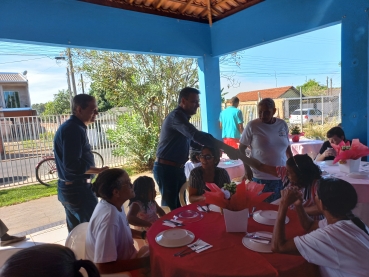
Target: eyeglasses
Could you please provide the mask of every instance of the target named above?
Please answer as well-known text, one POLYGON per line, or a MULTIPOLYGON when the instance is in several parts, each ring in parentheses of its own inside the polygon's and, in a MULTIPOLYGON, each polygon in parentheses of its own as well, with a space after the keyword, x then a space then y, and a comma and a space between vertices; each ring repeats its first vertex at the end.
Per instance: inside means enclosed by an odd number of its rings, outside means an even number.
POLYGON ((201 160, 202 159, 210 160, 214 158, 214 156, 210 155, 204 155, 200 154, 199 156, 201 160))

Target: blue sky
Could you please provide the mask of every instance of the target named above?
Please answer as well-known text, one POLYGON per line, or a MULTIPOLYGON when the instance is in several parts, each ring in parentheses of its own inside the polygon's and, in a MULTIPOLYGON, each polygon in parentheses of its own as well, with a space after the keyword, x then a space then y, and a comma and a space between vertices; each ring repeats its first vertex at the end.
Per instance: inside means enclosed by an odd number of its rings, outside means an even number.
MULTIPOLYGON (((295 86, 303 84, 307 79, 314 79, 322 84, 326 84, 326 78, 332 78, 333 87, 341 87, 341 70, 339 66, 341 47, 340 43, 341 35, 341 24, 326 28, 245 50, 238 53, 242 58, 240 68, 233 64, 221 64, 220 70, 223 74, 232 75, 241 85, 228 88, 228 81, 221 78, 221 85, 229 94, 225 97, 229 98, 240 92, 286 86, 295 86)), ((0 72, 22 72, 27 70, 27 75, 32 103, 43 103, 52 100, 54 94, 63 89, 67 89, 66 66, 66 61, 56 62, 55 57, 60 55, 64 48, 0 42, 0 72)), ((80 84, 78 84, 78 93, 82 93, 80 84)))

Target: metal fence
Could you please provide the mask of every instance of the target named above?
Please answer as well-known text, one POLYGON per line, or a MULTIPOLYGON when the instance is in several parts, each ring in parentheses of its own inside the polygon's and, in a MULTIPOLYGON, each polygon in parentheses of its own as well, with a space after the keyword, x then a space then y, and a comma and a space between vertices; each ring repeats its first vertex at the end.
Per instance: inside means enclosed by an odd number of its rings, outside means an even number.
MULTIPOLYGON (((336 96, 319 96, 313 97, 291 98, 284 98, 274 99, 277 110, 275 116, 287 121, 289 125, 299 125, 302 130, 308 123, 321 124, 333 122, 336 123, 341 123, 341 97, 340 94, 336 96)), ((244 104, 240 103, 239 108, 242 112, 245 126, 250 121, 258 117, 257 106, 257 102, 255 101, 251 104, 244 104)), ((196 115, 189 120, 198 130, 201 130, 201 115, 199 109, 196 115)))
MULTIPOLYGON (((53 156, 53 142, 54 136, 59 126, 69 118, 69 115, 61 115, 59 116, 39 116, 17 117, 3 118, 0 122, 0 187, 19 185, 37 182, 35 172, 36 165, 45 157, 53 156)), ((118 114, 114 113, 100 113, 94 123, 88 126, 87 133, 92 149, 92 150, 101 154, 104 160, 104 165, 111 166, 119 166, 124 164, 125 160, 121 157, 117 157, 113 156, 113 151, 118 147, 107 140, 106 131, 109 129, 115 129, 118 114)))

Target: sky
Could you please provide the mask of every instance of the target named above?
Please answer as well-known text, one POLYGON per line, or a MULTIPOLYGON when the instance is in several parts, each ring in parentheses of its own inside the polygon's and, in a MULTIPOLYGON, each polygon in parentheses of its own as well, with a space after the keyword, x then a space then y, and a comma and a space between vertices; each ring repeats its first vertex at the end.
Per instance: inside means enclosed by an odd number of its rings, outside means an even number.
MULTIPOLYGON (((225 78, 221 78, 221 86, 227 94, 225 98, 229 98, 241 92, 279 87, 301 85, 309 79, 314 79, 325 86, 327 77, 332 79, 333 87, 341 87, 341 70, 339 65, 341 53, 341 24, 333 26, 245 50, 237 53, 240 58, 240 67, 227 60, 220 64, 221 75, 232 76, 236 81, 237 85, 231 87, 225 78)), ((61 55, 65 48, 54 47, 39 45, 32 45, 4 42, 0 41, 0 72, 15 72, 20 73, 27 71, 27 76, 32 104, 39 103, 44 103, 53 99, 53 95, 60 90, 68 88, 67 84, 66 69, 67 63, 63 61, 58 61, 54 58, 61 55)), ((78 93, 82 93, 80 76, 76 76, 76 80, 78 93)), ((88 91, 89 85, 85 83, 85 91, 88 91)))

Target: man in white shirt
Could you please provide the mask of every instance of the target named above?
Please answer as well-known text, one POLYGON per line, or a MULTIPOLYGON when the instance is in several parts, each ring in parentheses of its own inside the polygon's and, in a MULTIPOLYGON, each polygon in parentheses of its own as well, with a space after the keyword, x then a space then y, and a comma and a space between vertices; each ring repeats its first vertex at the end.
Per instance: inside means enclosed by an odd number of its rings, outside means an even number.
MULTIPOLYGON (((285 121, 274 117, 276 110, 274 101, 270 98, 264 98, 259 102, 258 107, 259 118, 253 120, 248 123, 241 136, 239 148, 242 154, 245 154, 247 147, 251 147, 251 156, 264 164, 275 166, 285 166, 287 159, 292 157, 292 153, 288 136, 289 130, 285 121)), ((272 202, 280 198, 280 191, 283 187, 282 181, 278 177, 253 169, 245 165, 245 169, 247 173, 247 178, 255 182, 265 185, 263 191, 264 192, 275 192, 264 201, 268 202, 272 202)))
POLYGON ((351 211, 357 204, 357 195, 355 190, 352 185, 345 181, 339 179, 327 178, 320 181, 315 201, 319 209, 326 218, 320 221, 314 221, 307 215, 302 206, 302 194, 296 189, 292 188, 288 188, 281 191, 282 195, 277 218, 274 228, 272 242, 272 251, 281 253, 301 255, 309 262, 319 266, 322 277, 340 277, 369 276, 369 264, 367 260, 369 256, 369 229, 361 220, 353 215, 351 211), (303 236, 297 237, 291 239, 286 239, 285 234, 285 219, 288 208, 291 204, 295 205, 301 225, 309 233, 303 236))

